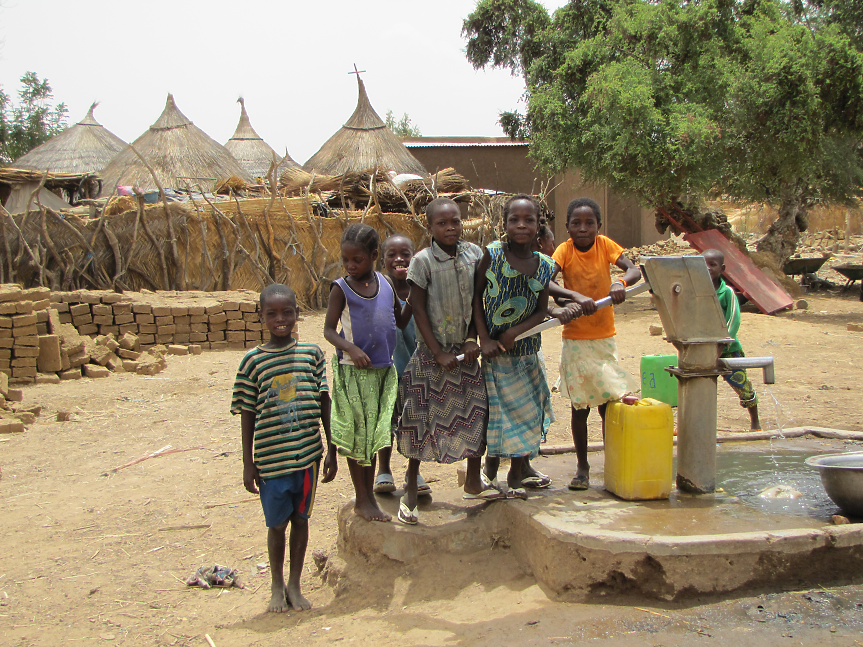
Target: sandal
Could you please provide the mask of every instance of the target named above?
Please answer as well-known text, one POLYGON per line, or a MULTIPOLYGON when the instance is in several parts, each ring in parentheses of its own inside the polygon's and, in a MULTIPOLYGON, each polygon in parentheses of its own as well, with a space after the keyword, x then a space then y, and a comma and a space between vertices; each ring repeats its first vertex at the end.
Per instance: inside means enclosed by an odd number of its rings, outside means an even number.
POLYGON ((402 523, 408 525, 416 525, 418 522, 418 506, 413 509, 410 509, 405 502, 405 497, 401 497, 399 505, 399 510, 397 514, 397 519, 402 523))
POLYGON ((486 475, 484 471, 481 471, 480 474, 481 482, 485 490, 492 488, 497 490, 501 490, 499 482, 497 478, 491 479, 486 475))
POLYGON ((527 500, 528 496, 526 490, 522 487, 518 488, 510 488, 507 492, 506 497, 509 499, 516 499, 527 500))
POLYGON ((396 489, 393 477, 391 474, 381 473, 376 476, 374 483, 373 492, 376 493, 393 493, 396 489))
POLYGON ((491 501, 506 498, 506 494, 493 487, 485 488, 481 493, 475 494, 465 492, 463 495, 463 499, 468 500, 482 500, 491 501))
POLYGON ((573 478, 568 486, 569 489, 575 491, 581 491, 589 489, 589 476, 575 476, 573 478))
MULTIPOLYGON (((431 496, 432 490, 430 486, 426 483, 421 474, 417 474, 417 496, 431 496)), ((406 481, 405 483, 404 481, 402 489, 406 491, 407 487, 406 481)))
POLYGON ((532 489, 542 489, 547 488, 551 485, 552 481, 548 476, 541 474, 526 477, 521 480, 523 486, 532 489))

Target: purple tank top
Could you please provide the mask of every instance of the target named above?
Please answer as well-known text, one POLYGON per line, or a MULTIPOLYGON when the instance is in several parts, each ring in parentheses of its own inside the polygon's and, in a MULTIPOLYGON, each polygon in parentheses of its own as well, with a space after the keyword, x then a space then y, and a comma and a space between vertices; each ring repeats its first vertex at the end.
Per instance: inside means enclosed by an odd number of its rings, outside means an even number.
MULTIPOLYGON (((396 346, 397 330, 394 314, 394 292, 389 282, 380 273, 375 272, 378 285, 377 294, 372 298, 363 297, 350 288, 343 278, 336 279, 335 283, 342 289, 346 302, 340 320, 342 329, 339 334, 348 341, 356 345, 369 356, 372 368, 385 368, 393 365, 393 353, 396 346)), ((337 355, 341 364, 353 364, 349 355, 337 349, 337 355)))

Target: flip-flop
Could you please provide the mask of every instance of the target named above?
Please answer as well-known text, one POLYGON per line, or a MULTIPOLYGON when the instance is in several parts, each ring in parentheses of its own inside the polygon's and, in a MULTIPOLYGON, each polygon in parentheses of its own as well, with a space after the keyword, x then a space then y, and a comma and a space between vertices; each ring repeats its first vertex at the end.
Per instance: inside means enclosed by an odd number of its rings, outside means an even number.
POLYGON ((394 480, 391 474, 380 473, 376 477, 374 482, 373 493, 393 493, 396 489, 394 480))
POLYGON ((542 489, 547 488, 551 485, 552 481, 548 476, 539 474, 534 476, 529 476, 522 479, 522 486, 533 489, 542 489))
MULTIPOLYGON (((417 474, 417 496, 431 496, 432 490, 430 486, 426 483, 421 474, 417 474)), ((405 481, 402 487, 405 491, 407 489, 407 485, 405 481)))
POLYGON ((575 491, 581 491, 589 489, 589 476, 575 476, 573 478, 568 486, 569 489, 575 491))
POLYGON ((482 500, 491 501, 506 498, 506 494, 497 489, 490 487, 477 494, 467 493, 467 492, 463 494, 463 499, 468 500, 482 500))
POLYGON ((484 488, 487 489, 492 488, 497 490, 501 490, 498 479, 490 479, 482 470, 480 473, 481 482, 484 488))
POLYGON ((522 487, 520 488, 510 488, 507 492, 506 497, 509 499, 516 499, 527 500, 528 496, 526 490, 522 487))
POLYGON ((418 522, 418 506, 411 510, 404 501, 405 497, 401 497, 399 505, 399 509, 397 515, 397 519, 402 523, 408 525, 416 525, 418 522))

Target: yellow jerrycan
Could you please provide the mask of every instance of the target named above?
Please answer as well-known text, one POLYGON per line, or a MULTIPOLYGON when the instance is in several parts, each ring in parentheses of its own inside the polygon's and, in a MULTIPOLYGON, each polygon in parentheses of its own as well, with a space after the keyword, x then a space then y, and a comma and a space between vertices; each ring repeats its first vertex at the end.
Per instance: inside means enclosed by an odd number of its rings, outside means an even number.
POLYGON ((606 409, 605 460, 604 473, 605 489, 625 500, 651 500, 668 498, 672 489, 674 420, 671 406, 652 398, 645 398, 630 404, 611 402, 606 409))

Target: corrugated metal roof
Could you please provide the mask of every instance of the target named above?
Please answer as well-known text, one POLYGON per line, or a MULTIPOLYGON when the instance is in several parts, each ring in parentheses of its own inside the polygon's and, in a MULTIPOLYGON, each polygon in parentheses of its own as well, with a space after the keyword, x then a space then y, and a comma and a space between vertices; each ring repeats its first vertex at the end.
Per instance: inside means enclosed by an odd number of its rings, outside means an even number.
POLYGON ((527 142, 403 142, 407 148, 439 148, 478 147, 525 147, 529 145, 527 142))

